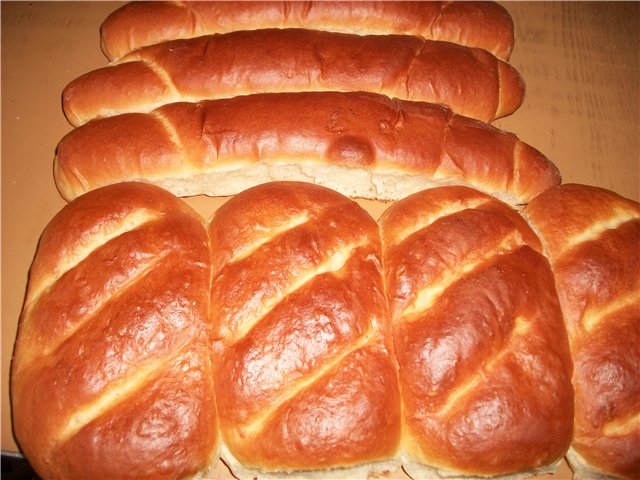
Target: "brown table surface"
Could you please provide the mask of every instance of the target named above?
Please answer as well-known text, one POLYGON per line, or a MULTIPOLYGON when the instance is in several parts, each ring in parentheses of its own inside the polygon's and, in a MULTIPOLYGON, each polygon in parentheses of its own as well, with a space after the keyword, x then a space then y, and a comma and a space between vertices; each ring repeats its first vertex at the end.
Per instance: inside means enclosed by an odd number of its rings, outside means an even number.
MULTIPOLYGON (((513 116, 495 122, 496 126, 511 131, 542 152, 558 165, 565 182, 592 184, 608 188, 636 201, 640 200, 640 134, 639 125, 640 75, 640 2, 504 2, 516 24, 516 45, 510 61, 521 73, 528 88, 524 104, 513 116)), ((28 272, 40 234, 47 223, 64 204, 53 183, 52 164, 56 144, 71 128, 63 116, 60 96, 64 86, 79 75, 108 64, 99 47, 99 24, 120 2, 7 2, 1 4, 2 38, 2 361, 1 401, 2 405, 2 450, 16 451, 16 444, 12 434, 9 397, 9 368, 19 315, 25 292, 28 272)), ((225 200, 196 197, 187 200, 207 218, 225 200)), ((362 202, 376 218, 385 206, 376 202, 362 202)), ((554 478, 569 478, 570 472, 564 465, 554 478)))

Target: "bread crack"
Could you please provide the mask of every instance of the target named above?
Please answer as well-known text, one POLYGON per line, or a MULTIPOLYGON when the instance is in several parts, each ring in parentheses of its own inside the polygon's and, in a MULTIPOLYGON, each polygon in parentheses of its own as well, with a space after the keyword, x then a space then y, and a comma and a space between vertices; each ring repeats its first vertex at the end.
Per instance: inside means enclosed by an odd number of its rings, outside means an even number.
POLYGON ((631 291, 619 295, 614 299, 610 301, 605 305, 601 306, 590 306, 585 310, 581 320, 581 325, 588 333, 592 333, 599 325, 606 321, 607 317, 629 306, 636 304, 638 301, 638 291, 631 291))
POLYGON ((226 263, 228 264, 237 263, 250 256, 262 246, 273 241, 278 237, 294 229, 307 223, 311 219, 308 210, 297 215, 289 217, 287 221, 279 225, 270 227, 268 231, 265 231, 265 235, 259 237, 250 242, 243 244, 241 248, 237 250, 232 258, 226 263))
POLYGON ((285 290, 276 295, 268 298, 262 302, 261 308, 253 315, 251 319, 241 324, 232 334, 227 337, 226 341, 230 344, 236 343, 246 336, 263 318, 287 297, 310 283, 318 276, 326 274, 337 274, 345 266, 356 250, 362 246, 367 245, 363 239, 361 242, 347 245, 336 250, 313 269, 303 272, 296 276, 295 281, 291 282, 285 290))
POLYGON ((25 311, 29 312, 43 294, 66 273, 78 265, 94 251, 103 245, 125 233, 140 228, 145 224, 159 218, 160 214, 143 209, 138 209, 110 224, 102 224, 81 235, 76 243, 65 251, 60 257, 65 259, 58 262, 52 272, 40 283, 31 287, 25 307, 25 311))
POLYGON ((402 313, 402 318, 406 321, 419 318, 421 314, 431 308, 448 289, 452 285, 469 273, 482 268, 482 265, 490 262, 497 256, 507 254, 524 244, 524 242, 519 232, 514 230, 496 245, 488 249, 480 255, 465 259, 463 262, 452 265, 443 271, 441 275, 433 282, 419 291, 415 297, 412 303, 407 306, 402 313))
POLYGON ((341 365, 349 355, 371 344, 379 333, 372 326, 366 331, 349 346, 324 364, 318 369, 306 376, 300 378, 296 381, 292 383, 276 397, 272 401, 269 407, 260 411, 261 412, 241 427, 241 431, 240 435, 251 437, 257 436, 268 424, 270 420, 277 412, 280 407, 341 365))
POLYGON ((103 295, 103 301, 95 304, 92 308, 88 308, 83 311, 82 321, 77 322, 62 335, 56 338, 56 343, 44 347, 38 355, 40 358, 51 356, 66 340, 70 338, 84 326, 90 323, 109 304, 115 302, 120 298, 127 293, 130 288, 136 285, 149 273, 155 269, 171 252, 167 250, 160 255, 156 257, 150 262, 145 264, 140 261, 136 266, 138 270, 130 271, 131 275, 122 283, 118 285, 110 284, 109 286, 115 289, 107 294, 103 295))
POLYGON ((603 434, 608 437, 613 437, 629 435, 637 431, 640 424, 640 411, 621 418, 616 419, 605 424, 602 430, 603 434))
POLYGON ((442 417, 447 417, 453 408, 464 398, 475 390, 475 386, 484 380, 508 355, 514 351, 514 344, 529 333, 531 329, 530 322, 526 321, 523 317, 517 316, 514 320, 513 327, 507 340, 500 350, 490 358, 472 375, 465 381, 456 387, 447 397, 442 407, 438 410, 437 414, 442 417))
POLYGON ((612 214, 611 218, 593 222, 589 227, 580 232, 571 235, 564 244, 563 249, 555 255, 557 260, 567 253, 581 244, 587 242, 596 240, 606 232, 610 230, 614 230, 628 222, 634 221, 638 219, 637 212, 629 210, 616 209, 612 214))
POLYGON ((491 200, 484 198, 473 198, 460 201, 455 201, 444 203, 441 208, 432 211, 417 218, 413 218, 411 222, 399 229, 393 232, 393 237, 387 239, 388 247, 399 245, 413 235, 428 227, 439 219, 470 209, 477 209, 489 204, 491 200))
POLYGON ((187 346, 183 346, 174 351, 171 355, 145 365, 136 369, 135 373, 117 382, 112 383, 108 388, 104 389, 99 397, 93 401, 75 410, 68 420, 65 428, 61 430, 58 436, 58 443, 62 444, 72 437, 84 427, 128 399, 166 371, 170 364, 183 353, 187 346))

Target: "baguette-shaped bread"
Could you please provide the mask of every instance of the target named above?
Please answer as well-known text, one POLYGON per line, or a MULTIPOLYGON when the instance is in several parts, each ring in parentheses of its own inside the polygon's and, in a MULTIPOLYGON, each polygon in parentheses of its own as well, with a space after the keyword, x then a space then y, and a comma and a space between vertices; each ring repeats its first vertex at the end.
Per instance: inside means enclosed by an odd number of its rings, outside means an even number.
POLYGON ((489 122, 514 112, 522 102, 525 88, 521 77, 513 67, 485 51, 446 42, 430 41, 406 35, 360 35, 298 29, 265 29, 250 31, 242 31, 166 42, 141 49, 125 56, 116 64, 89 72, 72 81, 63 91, 63 109, 70 123, 76 127, 94 118, 129 112, 147 112, 167 103, 231 97, 253 93, 307 91, 368 91, 404 99, 446 104, 457 113, 489 122))
POLYGON ((124 5, 112 13, 101 25, 101 40, 102 50, 110 61, 116 60, 133 50, 170 40, 183 39, 238 30, 248 30, 272 28, 300 28, 362 34, 410 34, 433 40, 440 40, 488 50, 500 59, 508 60, 514 44, 514 28, 512 19, 504 7, 494 2, 382 1, 208 1, 160 2, 135 1, 124 5))
MULTIPOLYGON (((562 458, 569 446, 572 431, 573 397, 569 348, 549 263, 541 253, 539 240, 516 211, 491 197, 466 187, 443 187, 417 193, 390 206, 380 219, 384 250, 384 264, 402 396, 402 448, 409 460, 458 474, 484 476, 511 474, 553 464, 562 458)), ((414 479, 420 476, 409 462, 403 467, 414 479)))
POLYGON ((154 186, 142 184, 119 184, 92 191, 59 211, 44 231, 32 266, 14 354, 11 375, 13 427, 20 447, 40 476, 47 479, 132 478, 181 478, 203 470, 216 458, 220 445, 208 342, 208 318, 210 261, 206 230, 198 215, 178 199, 154 186))
POLYGON ((637 480, 640 469, 640 205, 613 192, 597 187, 565 183, 542 194, 532 201, 523 212, 541 235, 553 267, 558 292, 569 335, 574 363, 575 423, 573 443, 568 459, 578 478, 601 478, 602 474, 637 480))
POLYGON ((455 115, 448 108, 424 103, 393 100, 381 95, 358 92, 306 92, 302 93, 258 94, 193 104, 181 103, 164 106, 148 114, 127 114, 93 121, 70 132, 58 145, 54 168, 55 184, 67 201, 95 187, 126 180, 143 180, 157 184, 180 196, 203 194, 215 196, 232 195, 257 184, 275 180, 311 181, 334 189, 348 196, 384 200, 396 200, 422 189, 443 184, 467 184, 501 198, 512 205, 525 203, 542 191, 561 182, 557 167, 539 152, 513 135, 478 121, 455 115))
POLYGON ((221 429, 226 448, 244 467, 265 471, 286 471, 345 468, 394 457, 400 434, 400 401, 388 321, 388 313, 381 267, 381 243, 376 221, 352 200, 321 186, 292 182, 276 182, 251 188, 232 198, 216 212, 209 225, 213 271, 211 293, 212 339, 217 350, 215 376, 221 429))

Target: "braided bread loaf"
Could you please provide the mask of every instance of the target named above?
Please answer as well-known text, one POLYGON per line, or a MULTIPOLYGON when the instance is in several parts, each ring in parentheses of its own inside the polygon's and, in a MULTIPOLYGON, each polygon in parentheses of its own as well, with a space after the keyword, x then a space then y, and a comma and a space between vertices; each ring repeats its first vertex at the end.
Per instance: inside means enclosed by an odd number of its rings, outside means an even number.
MULTIPOLYGON (((391 206, 380 219, 384 250, 384 264, 403 403, 403 448, 413 462, 470 475, 498 475, 547 466, 562 459, 570 441, 572 426, 571 364, 567 340, 548 262, 541 254, 539 240, 516 212, 488 196, 464 187, 449 187, 427 190, 410 196, 391 206)), ((403 468, 414 478, 421 478, 423 468, 406 462, 403 468)), ((433 478, 436 474, 429 470, 424 478, 433 478)))
POLYGON ((112 65, 86 73, 71 82, 63 91, 63 109, 70 123, 76 127, 94 118, 130 112, 146 112, 168 103, 230 97, 255 93, 305 91, 368 91, 398 98, 446 104, 457 113, 489 122, 512 113, 522 104, 524 89, 523 80, 514 68, 485 51, 446 42, 430 41, 406 35, 359 35, 299 29, 263 29, 199 37, 191 39, 170 41, 136 50, 112 65))
POLYGON ((223 459, 232 466, 238 460, 244 467, 280 471, 348 467, 392 458, 396 453, 400 431, 400 404, 395 365, 392 355, 386 300, 381 269, 381 245, 376 222, 358 204, 335 192, 312 184, 278 182, 251 188, 225 203, 215 214, 209 228, 212 250, 213 281, 211 291, 213 339, 218 341, 220 354, 216 363, 215 379, 222 436, 231 456, 223 454, 223 459))
POLYGON ((126 4, 112 13, 101 26, 101 43, 103 52, 112 62, 133 50, 169 40, 189 38, 218 33, 227 33, 231 31, 273 28, 301 28, 363 34, 406 34, 482 48, 505 60, 509 58, 514 42, 513 22, 507 11, 497 3, 480 1, 469 2, 363 1, 304 1, 251 1, 247 2, 227 1, 206 1, 156 2, 137 1, 126 4))
POLYGON ((526 203, 541 191, 560 183, 560 176, 556 167, 539 152, 508 133, 480 122, 456 115, 443 106, 389 99, 381 95, 358 92, 306 92, 301 93, 259 94, 193 104, 181 103, 164 106, 149 114, 128 114, 93 121, 70 132, 58 145, 54 171, 57 186, 63 197, 69 200, 90 189, 118 181, 144 180, 155 183, 180 196, 197 195, 232 195, 259 183, 277 180, 313 181, 352 197, 394 200, 428 187, 454 183, 463 183, 495 195, 513 205, 526 203))
POLYGON ((602 474, 637 480, 640 469, 640 205, 602 188, 571 184, 551 189, 533 200, 524 211, 528 219, 540 233, 554 270, 557 289, 568 331, 574 364, 575 412, 574 438, 568 458, 577 478, 601 478, 602 474))
POLYGON ((120 184, 93 191, 65 207, 44 230, 30 273, 29 284, 14 353, 11 376, 13 426, 19 446, 42 478, 181 478, 203 470, 218 456, 219 438, 208 342, 208 319, 210 262, 206 231, 199 217, 180 200, 154 186, 139 184, 120 184))

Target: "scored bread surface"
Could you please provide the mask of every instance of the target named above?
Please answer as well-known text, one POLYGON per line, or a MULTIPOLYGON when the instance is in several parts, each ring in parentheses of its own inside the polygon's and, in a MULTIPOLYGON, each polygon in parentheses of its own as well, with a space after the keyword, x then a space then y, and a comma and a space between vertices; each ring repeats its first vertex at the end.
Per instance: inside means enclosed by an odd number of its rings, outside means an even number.
POLYGON ((205 468, 217 457, 219 438, 208 341, 209 276, 210 262, 206 231, 200 218, 186 204, 151 184, 120 184, 91 192, 61 210, 44 231, 30 273, 29 284, 12 362, 11 383, 13 426, 19 446, 42 478, 166 478, 190 476, 205 468))
POLYGON ((628 479, 638 478, 640 468, 640 322, 640 205, 613 192, 597 187, 573 184, 554 188, 534 199, 524 212, 530 222, 540 233, 554 270, 558 293, 568 331, 575 370, 573 380, 576 396, 575 426, 572 446, 568 459, 579 478, 593 478, 603 474, 628 479))
POLYGON ((377 225, 367 212, 350 199, 321 186, 289 182, 274 182, 249 189, 226 202, 212 218, 209 228, 212 250, 213 281, 211 289, 213 341, 217 343, 215 379, 223 440, 230 453, 246 467, 262 470, 287 471, 350 467, 394 457, 400 433, 400 404, 395 365, 390 341, 387 309, 381 267, 381 248, 377 225))
POLYGON ((69 83, 63 91, 63 109, 70 123, 77 126, 95 118, 130 112, 147 112, 168 103, 230 97, 255 93, 309 91, 366 91, 408 100, 423 101, 447 105, 457 113, 489 122, 513 113, 523 102, 525 86, 519 73, 509 64, 480 49, 404 35, 356 35, 300 29, 264 29, 206 36, 166 42, 136 50, 109 66, 86 73, 69 83))
POLYGON ((450 184, 466 184, 499 197, 513 205, 524 204, 543 190, 561 183, 556 166, 540 153, 511 134, 477 121, 457 115, 445 107, 423 103, 388 99, 382 95, 359 92, 299 92, 274 94, 258 94, 218 100, 167 105, 147 114, 127 114, 93 121, 70 132, 58 145, 54 168, 56 184, 63 197, 69 200, 88 190, 123 180, 143 180, 158 184, 179 196, 204 194, 215 196, 232 195, 257 184, 275 180, 309 181, 329 187, 349 196, 382 200, 396 200, 427 187, 450 184))
MULTIPOLYGON (((410 196, 389 207, 380 220, 384 249, 384 265, 402 397, 402 446, 411 461, 467 475, 500 475, 543 467, 555 463, 563 457, 571 439, 573 404, 569 348, 549 265, 541 253, 540 241, 515 211, 491 197, 465 187, 449 187, 427 190, 410 196)), ((411 474, 411 464, 403 466, 411 474)))
POLYGON ((514 43, 513 21, 506 9, 497 3, 480 1, 475 2, 355 1, 284 2, 262 1, 248 2, 226 1, 207 1, 155 2, 138 1, 125 4, 108 16, 101 26, 101 48, 109 60, 113 61, 136 49, 170 40, 196 37, 216 33, 226 33, 236 30, 249 30, 271 28, 300 28, 362 34, 406 34, 482 48, 489 51, 502 60, 508 60, 514 43))
POLYGON ((274 182, 250 189, 224 203, 205 228, 201 217, 169 193, 148 184, 122 183, 90 191, 63 209, 44 231, 32 266, 11 372, 13 420, 17 439, 33 466, 44 478, 90 478, 98 473, 115 477, 187 477, 205 472, 219 456, 249 475, 330 470, 346 474, 352 466, 383 473, 401 462, 410 475, 513 475, 553 468, 571 442, 574 411, 570 347, 575 365, 575 431, 569 458, 580 472, 581 468, 631 479, 638 463, 637 395, 638 243, 640 217, 637 204, 595 187, 563 185, 537 197, 524 212, 544 239, 542 243, 516 211, 488 195, 466 187, 440 187, 415 194, 389 207, 378 224, 351 199, 320 186, 295 182, 274 182))

